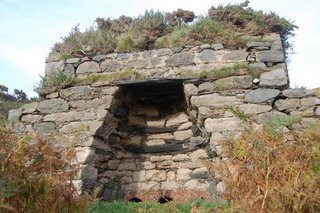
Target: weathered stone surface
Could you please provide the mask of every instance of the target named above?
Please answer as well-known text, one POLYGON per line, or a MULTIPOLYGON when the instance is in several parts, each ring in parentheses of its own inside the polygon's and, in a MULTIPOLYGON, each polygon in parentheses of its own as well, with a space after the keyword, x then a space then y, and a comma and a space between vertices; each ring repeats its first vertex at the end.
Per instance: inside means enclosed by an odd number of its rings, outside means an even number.
POLYGON ((132 125, 141 126, 143 127, 146 126, 146 121, 142 118, 138 116, 133 115, 129 115, 128 118, 128 123, 132 125))
POLYGON ((167 177, 166 171, 160 170, 147 170, 145 176, 146 180, 157 181, 162 181, 166 180, 166 175, 167 177))
POLYGON ((84 110, 87 109, 94 108, 98 108, 109 109, 111 105, 113 98, 113 96, 107 95, 105 96, 100 98, 96 98, 91 100, 84 100, 70 101, 69 103, 71 107, 71 108, 84 110))
MULTIPOLYGON (((199 149, 195 151, 190 154, 190 157, 192 161, 198 161, 200 159, 204 159, 208 158, 208 156, 207 152, 203 149, 199 149)), ((199 167, 199 163, 198 166, 196 167, 199 167)))
POLYGON ((118 171, 128 170, 131 171, 138 169, 136 167, 136 164, 131 160, 125 160, 121 161, 119 166, 118 167, 118 171))
POLYGON ((319 119, 315 118, 302 118, 300 124, 301 122, 301 126, 304 128, 309 128, 316 125, 320 123, 319 119))
POLYGON ((199 86, 199 93, 206 92, 213 92, 214 88, 213 87, 213 83, 211 82, 203 82, 205 83, 201 83, 199 86))
POLYGON ((280 99, 275 102, 275 107, 280 111, 291 111, 299 108, 300 106, 300 100, 298 99, 280 99))
POLYGON ((280 92, 280 91, 276 89, 272 89, 258 88, 260 89, 252 90, 248 93, 245 96, 245 102, 252 103, 260 103, 267 102, 267 101, 272 99, 278 96, 280 92))
POLYGON ((60 97, 64 98, 62 99, 77 100, 90 99, 92 98, 93 90, 91 87, 87 86, 76 86, 69 88, 60 90, 60 97))
POLYGON ((277 51, 271 50, 269 51, 260 51, 256 52, 256 56, 258 61, 265 62, 276 62, 276 63, 280 62, 284 62, 284 55, 283 51, 277 51))
POLYGON ((199 107, 203 106, 208 107, 212 106, 215 107, 219 107, 224 106, 230 104, 236 104, 241 102, 235 97, 233 96, 220 96, 219 94, 215 93, 213 94, 211 94, 199 96, 195 96, 191 97, 191 104, 194 106, 199 107))
POLYGON ((188 129, 192 127, 192 122, 188 122, 181 124, 178 128, 178 130, 184 130, 188 129))
POLYGON ((208 178, 208 171, 206 167, 201 167, 203 168, 198 168, 193 171, 191 175, 192 178, 200 178, 204 179, 208 178))
POLYGON ((192 95, 196 95, 198 93, 198 89, 195 85, 191 84, 185 84, 184 87, 185 94, 190 97, 192 95))
POLYGON ((170 155, 162 155, 158 156, 151 156, 150 159, 151 162, 160 162, 169 160, 173 157, 170 155))
POLYGON ((33 123, 41 121, 43 118, 43 116, 42 115, 38 115, 26 114, 28 115, 23 115, 21 118, 21 122, 28 123, 33 123))
POLYGON ((92 111, 72 111, 57 113, 50 114, 45 116, 43 121, 63 122, 78 121, 98 120, 103 120, 108 111, 105 110, 97 110, 96 112, 92 111))
POLYGON ((240 111, 244 112, 245 115, 253 115, 262 113, 267 112, 272 110, 272 107, 269 105, 250 104, 243 104, 238 106, 240 111))
POLYGON ((199 54, 199 58, 201 62, 206 63, 214 61, 214 51, 210 49, 209 50, 210 46, 210 45, 207 46, 209 47, 205 49, 199 54))
POLYGON ((195 179, 187 181, 184 185, 187 189, 202 190, 204 190, 208 188, 208 183, 200 183, 198 180, 195 179))
POLYGON ((263 86, 275 88, 280 88, 288 85, 288 80, 287 73, 282 69, 277 69, 269 72, 265 72, 260 75, 260 86, 263 86))
POLYGON ((210 49, 211 48, 210 44, 202 44, 200 47, 201 50, 210 49))
POLYGON ((220 85, 224 89, 243 89, 250 88, 252 85, 253 78, 249 75, 245 75, 243 76, 233 76, 221 79, 219 79, 215 81, 215 84, 220 85))
POLYGON ((130 60, 129 62, 128 60, 126 67, 130 69, 134 68, 135 69, 143 69, 147 67, 149 65, 147 60, 130 60))
POLYGON ((68 58, 67 60, 66 58, 66 63, 69 64, 75 64, 80 62, 80 58, 68 58))
POLYGON ((219 43, 217 44, 213 44, 211 45, 211 49, 216 50, 214 51, 224 49, 223 45, 219 43))
POLYGON ((184 49, 181 47, 172 47, 171 49, 173 53, 179 53, 184 49))
POLYGON ((229 52, 224 55, 223 54, 222 60, 225 61, 230 61, 237 62, 246 61, 247 54, 246 51, 242 50, 233 50, 229 52))
POLYGON ((217 193, 222 194, 225 192, 226 188, 224 183, 223 182, 219 182, 217 185, 216 190, 217 188, 217 193))
POLYGON ((309 97, 301 99, 301 106, 304 107, 312 107, 320 104, 320 99, 313 97, 309 97))
POLYGON ((250 63, 249 66, 256 68, 266 68, 266 67, 265 63, 261 62, 257 62, 253 63, 250 63))
POLYGON ((165 140, 161 139, 152 139, 147 141, 144 143, 148 146, 153 146, 164 145, 165 144, 165 140))
POLYGON ((117 56, 117 58, 121 60, 128 59, 130 57, 130 53, 119 53, 117 56))
POLYGON ((65 66, 64 61, 59 61, 55 62, 50 62, 46 63, 45 70, 45 75, 47 75, 53 72, 62 71, 63 71, 64 67, 65 66))
POLYGON ((168 161, 162 161, 157 164, 157 168, 162 169, 173 169, 178 168, 178 165, 171 160, 166 160, 168 161))
POLYGON ((185 154, 178 154, 174 156, 173 155, 172 159, 174 162, 178 162, 189 161, 191 160, 189 156, 185 154))
POLYGON ((153 134, 148 136, 148 139, 172 139, 175 137, 170 133, 161 133, 159 134, 153 134))
POLYGON ((177 113, 169 117, 166 123, 166 127, 176 126, 180 124, 188 122, 189 119, 187 115, 186 114, 181 112, 182 113, 177 113))
POLYGON ((15 122, 19 121, 20 118, 22 114, 22 109, 11 109, 13 110, 9 110, 8 115, 8 120, 11 121, 15 122))
POLYGON ((98 176, 98 170, 92 166, 88 165, 85 166, 85 167, 81 169, 81 175, 80 175, 82 180, 87 179, 91 179, 96 180, 98 176))
MULTIPOLYGON (((69 134, 79 132, 83 132, 89 135, 95 135, 98 129, 103 125, 103 121, 82 121, 78 122, 71 122, 67 124, 62 126, 59 130, 59 132, 69 134)), ((90 146, 90 144, 87 144, 87 146, 90 146)))
POLYGON ((80 64, 76 70, 76 74, 92 73, 99 72, 100 72, 99 64, 98 63, 93 61, 88 61, 90 62, 84 62, 80 64))
POLYGON ((52 132, 56 130, 56 127, 54 123, 50 122, 44 122, 40 123, 37 123, 33 124, 33 128, 35 132, 43 133, 44 134, 52 132))
POLYGON ((164 181, 166 182, 162 182, 161 185, 161 189, 166 190, 170 190, 179 189, 181 186, 175 181, 164 181))
POLYGON ((163 48, 156 51, 157 54, 155 55, 158 57, 164 56, 167 56, 171 54, 172 54, 172 53, 171 49, 167 48, 163 48))
POLYGON ((260 114, 259 115, 255 117, 256 122, 259 124, 263 123, 267 123, 271 121, 274 117, 283 116, 287 116, 286 114, 278 111, 270 111, 272 112, 267 112, 260 114))
POLYGON ((190 142, 190 148, 195 148, 195 147, 200 145, 204 143, 205 141, 205 139, 204 138, 200 136, 195 136, 197 137, 191 137, 190 142))
POLYGON ((146 170, 150 169, 154 169, 156 166, 156 164, 149 161, 142 161, 144 162, 140 162, 140 166, 142 169, 146 169, 146 170))
POLYGON ((182 53, 178 53, 171 56, 166 60, 165 59, 166 66, 171 67, 180 66, 184 66, 188 65, 193 64, 194 55, 191 54, 186 52, 180 52, 182 53))
POLYGON ((94 160, 95 156, 95 148, 89 147, 76 147, 75 150, 76 154, 75 158, 75 162, 74 163, 86 164, 90 163, 94 160))
POLYGON ((164 127, 166 120, 164 119, 160 119, 162 120, 151 120, 147 121, 147 126, 150 127, 164 127))
POLYGON ((240 120, 237 118, 223 118, 213 119, 209 118, 205 120, 205 127, 208 132, 217 132, 229 130, 236 130, 240 128, 240 126, 241 120, 240 120))
POLYGON ((192 170, 188 169, 187 169, 181 168, 183 169, 178 169, 177 172, 177 180, 190 180, 190 176, 192 172, 192 170))
POLYGON ((39 112, 48 114, 49 113, 63 112, 68 110, 69 109, 69 105, 68 102, 61 99, 51 99, 49 100, 45 100, 38 103, 37 109, 39 112))
POLYGON ((60 97, 59 96, 59 92, 57 91, 52 93, 51 93, 47 95, 46 94, 46 99, 51 99, 60 97))
POLYGON ((122 62, 121 64, 120 62, 113 60, 105 60, 105 61, 101 63, 101 70, 104 72, 110 72, 117 71, 123 68, 122 62))
POLYGON ((271 48, 271 43, 269 42, 264 42, 250 41, 252 42, 248 42, 246 45, 247 49, 249 50, 253 49, 260 50, 267 50, 271 48))
POLYGON ((168 171, 167 174, 167 181, 174 181, 176 179, 176 175, 174 171, 168 171))
POLYGON ((277 40, 272 43, 271 50, 278 51, 283 51, 283 46, 281 40, 279 40, 281 39, 277 40))
POLYGON ((137 146, 141 145, 141 138, 142 140, 141 136, 133 136, 129 138, 126 142, 128 145, 137 146))
POLYGON ((190 129, 188 130, 178 131, 174 132, 175 141, 176 140, 185 140, 193 136, 193 134, 191 130, 190 129))
POLYGON ((101 61, 106 59, 106 55, 95 55, 93 58, 94 61, 101 62, 101 61))
POLYGON ((287 89, 283 91, 282 90, 282 95, 289 98, 299 98, 306 97, 307 95, 306 89, 302 88, 295 88, 293 89, 287 89))

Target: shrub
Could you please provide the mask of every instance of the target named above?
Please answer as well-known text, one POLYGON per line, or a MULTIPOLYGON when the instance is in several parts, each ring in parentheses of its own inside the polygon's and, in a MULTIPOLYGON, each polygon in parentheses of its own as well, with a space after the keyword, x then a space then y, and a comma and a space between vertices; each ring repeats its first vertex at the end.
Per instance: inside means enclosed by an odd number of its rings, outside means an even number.
POLYGON ((1 144, 0 151, 1 166, 0 177, 0 206, 1 212, 7 212, 12 209, 15 212, 85 212, 87 202, 81 198, 77 198, 75 189, 71 181, 76 173, 77 169, 72 169, 70 162, 74 152, 72 149, 68 150, 58 150, 52 147, 56 142, 49 138, 45 139, 38 136, 32 136, 26 135, 18 136, 12 133, 10 129, 0 129, 0 140, 1 144))
MULTIPOLYGON (((225 156, 229 160, 221 162, 219 166, 221 177, 227 187, 223 197, 229 201, 234 212, 320 212, 320 206, 320 127, 318 126, 306 131, 303 135, 293 132, 285 134, 291 134, 294 140, 286 143, 283 136, 275 136, 265 129, 260 131, 251 130, 244 132, 240 138, 235 140, 226 141, 224 146, 225 156)), ((285 125, 292 122, 279 122, 285 125)))
POLYGON ((55 91, 61 88, 64 88, 69 85, 73 82, 75 77, 73 73, 61 71, 56 70, 58 71, 53 71, 43 77, 44 76, 40 76, 41 78, 41 80, 37 87, 34 89, 38 94, 42 95, 50 93, 55 91))

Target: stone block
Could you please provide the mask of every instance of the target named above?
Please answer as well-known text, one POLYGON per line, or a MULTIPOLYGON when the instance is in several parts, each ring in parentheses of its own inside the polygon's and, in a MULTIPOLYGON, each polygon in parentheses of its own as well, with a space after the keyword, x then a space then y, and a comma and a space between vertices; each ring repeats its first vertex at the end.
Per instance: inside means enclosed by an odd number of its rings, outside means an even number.
POLYGON ((52 122, 40 122, 42 123, 37 123, 33 124, 33 128, 35 132, 39 132, 40 133, 45 134, 56 131, 56 125, 52 122))
POLYGON ((251 88, 252 86, 253 78, 249 75, 246 75, 242 76, 233 76, 217 80, 213 83, 220 86, 220 84, 223 89, 244 89, 251 88))
POLYGON ((283 91, 282 90, 282 95, 289 98, 302 98, 307 96, 307 92, 306 89, 302 88, 295 88, 293 89, 287 89, 283 91))
POLYGON ((211 49, 215 50, 215 51, 219 50, 224 49, 223 45, 219 43, 217 44, 213 44, 211 45, 211 49))
POLYGON ((83 121, 79 122, 71 122, 67 124, 62 126, 59 130, 59 132, 67 134, 77 133, 84 132, 89 135, 95 135, 98 129, 103 126, 103 121, 88 121, 86 122, 83 121))
POLYGON ((277 69, 269 72, 265 72, 260 75, 260 83, 259 85, 263 87, 279 88, 286 87, 288 84, 288 77, 286 72, 282 69, 277 69))
POLYGON ((64 61, 58 61, 54 62, 50 62, 46 63, 45 68, 45 75, 47 75, 53 72, 62 71, 64 70, 64 65, 65 67, 64 61))
POLYGON ((275 104, 274 104, 276 108, 280 111, 285 111, 289 112, 293 110, 298 109, 300 106, 300 100, 298 99, 280 99, 276 101, 275 104))
POLYGON ((162 182, 161 185, 161 189, 166 190, 172 190, 179 189, 181 186, 175 181, 164 181, 166 182, 162 182))
POLYGON ((162 170, 149 170, 145 171, 145 177, 146 181, 162 181, 166 180, 166 175, 167 177, 166 171, 162 170))
POLYGON ((80 62, 80 58, 68 58, 67 60, 66 58, 66 63, 69 64, 76 64, 80 62))
MULTIPOLYGON (((190 157, 192 161, 197 161, 203 159, 207 159, 208 157, 208 156, 207 152, 203 149, 199 149, 195 151, 191 153, 190 152, 190 157)), ((198 166, 199 168, 199 165, 198 166)))
POLYGON ((177 113, 173 115, 171 115, 168 119, 166 123, 166 127, 176 126, 180 124, 188 122, 189 118, 186 114, 181 112, 182 113, 177 113))
POLYGON ((197 137, 191 137, 190 141, 189 145, 190 143, 190 148, 192 148, 192 149, 203 144, 205 141, 205 139, 204 138, 200 136, 195 136, 197 137))
POLYGON ((230 117, 232 118, 223 118, 213 119, 209 118, 205 120, 205 125, 204 123, 205 129, 209 132, 218 132, 230 130, 237 130, 240 128, 241 120, 235 117, 230 117))
POLYGON ((188 139, 193 136, 193 134, 191 130, 191 129, 187 130, 179 131, 174 132, 174 136, 175 140, 184 140, 188 139))
POLYGON ((158 156, 151 156, 150 159, 151 162, 160 162, 169 160, 173 157, 170 155, 162 155, 158 156))
POLYGON ((146 122, 143 118, 133 115, 129 115, 128 118, 128 124, 131 125, 139 126, 143 127, 146 126, 146 122))
POLYGON ((93 179, 91 180, 96 180, 98 176, 98 171, 95 167, 88 165, 87 165, 81 169, 81 171, 80 176, 82 180, 88 180, 93 179))
POLYGON ((250 104, 243 104, 238 106, 240 111, 244 113, 246 115, 254 115, 270 111, 272 110, 272 107, 269 105, 250 104))
POLYGON ((141 141, 142 137, 140 136, 131 136, 126 142, 126 144, 133 146, 137 146, 141 145, 141 141))
POLYGON ((192 170, 188 169, 180 168, 182 169, 178 169, 177 171, 177 175, 176 180, 180 180, 178 181, 185 180, 183 181, 187 180, 190 180, 191 178, 191 176, 192 170))
POLYGON ((153 134, 148 136, 148 140, 157 139, 174 139, 174 136, 170 133, 162 133, 158 134, 153 134))
POLYGON ((162 119, 158 120, 148 120, 147 122, 147 126, 150 127, 160 127, 158 128, 164 127, 166 121, 165 119, 162 119))
POLYGON ((9 109, 8 116, 8 120, 11 121, 15 122, 19 121, 20 118, 22 114, 22 109, 11 109, 10 111, 9 109))
POLYGON ((207 46, 209 47, 200 52, 199 57, 198 55, 199 60, 203 63, 213 62, 215 58, 214 53, 214 51, 208 48, 210 48, 210 45, 207 46))
POLYGON ((262 50, 269 50, 271 47, 271 43, 269 42, 263 41, 259 42, 255 41, 251 41, 246 44, 247 50, 249 50, 253 49, 261 51, 262 50))
POLYGON ((99 72, 101 71, 98 63, 93 61, 87 61, 82 63, 81 63, 76 70, 76 74, 93 73, 99 72))
POLYGON ((201 83, 198 88, 199 88, 199 93, 208 92, 213 92, 214 88, 213 84, 214 85, 212 82, 203 82, 205 83, 201 83))
POLYGON ((63 112, 68 110, 69 109, 69 105, 67 101, 60 99, 52 99, 48 100, 45 100, 38 103, 37 110, 41 113, 46 113, 46 114, 59 112, 63 112))
POLYGON ((197 178, 202 179, 207 179, 208 177, 208 169, 205 167, 200 167, 202 168, 198 168, 193 171, 191 175, 192 178, 199 179, 197 178))
POLYGON ((233 104, 237 104, 241 103, 239 99, 238 99, 234 96, 220 96, 219 94, 215 93, 213 94, 203 95, 199 96, 195 96, 191 97, 191 103, 193 106, 200 107, 223 107, 227 105, 233 104))
POLYGON ((94 61, 99 62, 100 62, 106 59, 106 55, 95 55, 93 58, 94 61))
POLYGON ((75 158, 75 162, 73 163, 87 164, 91 163, 94 160, 95 156, 95 148, 89 147, 76 147, 75 150, 76 154, 75 158))
POLYGON ((172 160, 175 162, 179 162, 190 161, 191 160, 189 156, 185 154, 178 154, 174 156, 173 155, 172 160))
POLYGON ((147 169, 145 170, 154 169, 156 166, 156 164, 149 161, 142 161, 144 162, 140 162, 140 165, 141 169, 147 169))
POLYGON ((165 143, 166 145, 165 140, 161 139, 150 139, 152 140, 147 140, 145 143, 146 146, 152 146, 165 145, 165 143))
POLYGON ((239 62, 243 62, 246 61, 247 53, 246 51, 242 50, 231 50, 233 51, 225 52, 227 53, 223 55, 222 60, 223 61, 239 62))
POLYGON ((38 115, 26 114, 28 115, 23 115, 21 118, 21 122, 28 123, 32 123, 30 124, 35 123, 41 121, 43 119, 43 115, 38 115))
POLYGON ((185 84, 184 87, 185 94, 189 97, 193 95, 196 95, 198 92, 198 87, 194 86, 196 85, 190 84, 185 84))
POLYGON ((71 108, 83 110, 90 109, 90 108, 94 109, 98 108, 109 109, 113 100, 113 96, 109 95, 108 95, 90 100, 82 100, 70 101, 69 103, 71 107, 71 108))
POLYGON ((320 99, 313 97, 309 97, 305 98, 302 98, 301 101, 301 107, 313 107, 320 104, 320 99))
POLYGON ((166 60, 165 61, 167 67, 171 67, 184 66, 190 65, 194 63, 194 55, 191 54, 186 52, 180 52, 182 53, 178 53, 171 56, 166 60))
POLYGON ((270 50, 268 51, 260 51, 256 52, 257 61, 266 62, 273 62, 275 63, 284 62, 284 55, 283 51, 278 51, 270 50))
POLYGON ((280 90, 274 89, 259 88, 255 90, 252 90, 248 93, 245 96, 245 102, 252 103, 261 103, 266 102, 270 100, 275 98, 276 97, 280 94, 280 90))
POLYGON ((192 126, 192 122, 188 122, 181 124, 178 128, 178 130, 183 130, 190 129, 192 126))
POLYGON ((120 171, 126 170, 131 171, 133 171, 137 169, 136 164, 131 160, 122 160, 119 165, 117 170, 120 171))
POLYGON ((73 100, 77 100, 92 99, 92 96, 94 91, 91 87, 87 86, 75 86, 69 88, 60 90, 60 97, 64 99, 73 100))
POLYGON ((157 168, 162 169, 173 169, 178 168, 178 165, 171 160, 166 160, 168 161, 162 161, 157 163, 157 168))
POLYGON ((174 171, 168 171, 167 174, 167 179, 166 177, 167 181, 174 181, 176 179, 176 175, 174 171))

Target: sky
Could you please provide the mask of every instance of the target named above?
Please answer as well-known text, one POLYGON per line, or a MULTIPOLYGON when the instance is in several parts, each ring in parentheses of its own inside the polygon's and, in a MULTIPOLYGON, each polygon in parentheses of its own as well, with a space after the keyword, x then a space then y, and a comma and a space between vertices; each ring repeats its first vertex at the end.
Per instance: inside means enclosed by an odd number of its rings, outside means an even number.
MULTIPOLYGON (((107 17, 116 18, 122 15, 136 17, 148 10, 171 12, 179 8, 194 11, 196 15, 205 14, 210 6, 217 6, 221 4, 236 3, 244 2, 244 0, 160 0, 85 0, 56 0, 52 1, 34 0, 0 0, 0 84, 7 86, 12 94, 13 89, 22 89, 30 97, 36 97, 37 95, 33 90, 40 80, 40 75, 44 76, 45 60, 54 43, 61 41, 61 36, 66 36, 75 25, 80 24, 80 29, 83 30, 93 25, 96 17, 107 17)), ((320 87, 320 75, 317 73, 319 65, 320 35, 320 0, 251 0, 249 6, 257 10, 261 10, 265 12, 273 11, 282 16, 292 21, 300 28, 294 32, 296 35, 292 41, 294 48, 294 54, 290 55, 290 62, 288 66, 290 82, 290 87, 304 87, 311 88, 320 87)))

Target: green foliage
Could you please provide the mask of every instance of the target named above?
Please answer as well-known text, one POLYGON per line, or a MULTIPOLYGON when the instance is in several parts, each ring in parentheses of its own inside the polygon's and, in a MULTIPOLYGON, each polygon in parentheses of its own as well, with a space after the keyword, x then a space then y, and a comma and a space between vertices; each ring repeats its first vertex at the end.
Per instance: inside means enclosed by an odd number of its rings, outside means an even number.
POLYGON ((244 113, 244 112, 240 110, 238 106, 230 105, 228 108, 228 109, 232 114, 238 118, 243 121, 248 122, 250 121, 250 117, 244 113))
POLYGON ((77 77, 74 81, 75 84, 81 84, 79 85, 88 84, 92 84, 98 82, 110 82, 118 80, 127 80, 140 79, 144 79, 144 78, 143 74, 134 70, 122 70, 124 71, 119 71, 115 72, 98 74, 99 73, 89 75, 85 77, 77 77))
POLYGON ((74 74, 72 73, 61 71, 53 71, 43 77, 44 76, 40 76, 41 78, 41 80, 37 87, 34 89, 37 93, 41 95, 50 93, 56 91, 57 89, 64 88, 69 85, 74 81, 74 74))
POLYGON ((87 201, 81 197, 77 198, 75 189, 71 181, 78 171, 71 166, 71 157, 74 156, 74 150, 70 149, 60 150, 53 149, 53 145, 57 142, 50 139, 43 139, 38 136, 25 135, 21 136, 14 135, 10 129, 0 129, 0 140, 1 144, 0 151, 0 164, 1 168, 0 175, 0 206, 1 212, 9 212, 8 210, 13 209, 14 212, 68 212, 84 212, 87 207, 87 201))
MULTIPOLYGON (((226 186, 226 190, 223 195, 225 199, 230 201, 232 211, 237 212, 320 212, 320 174, 319 170, 320 160, 320 125, 313 128, 305 131, 304 134, 291 132, 285 134, 292 136, 293 140, 288 143, 282 136, 276 137, 265 128, 258 131, 251 129, 243 133, 241 137, 237 139, 225 142, 224 147, 225 157, 230 160, 220 162, 217 170, 226 186)), ((276 121, 276 126, 286 126, 296 121, 290 118, 276 121)))
POLYGON ((292 124, 297 123, 301 120, 301 117, 297 116, 272 116, 270 120, 265 125, 266 131, 271 135, 275 137, 281 137, 283 134, 283 130, 285 127, 289 127, 290 128, 292 124))
POLYGON ((166 213, 177 212, 181 213, 198 212, 213 212, 226 210, 228 207, 228 203, 224 201, 217 201, 209 200, 207 201, 198 199, 187 202, 171 202, 164 204, 148 202, 135 203, 131 202, 125 203, 120 201, 104 202, 93 202, 89 207, 89 213, 98 213, 102 212, 115 213, 121 212, 122 213, 145 212, 161 212, 166 213))
POLYGON ((136 18, 132 18, 125 16, 121 16, 117 19, 103 18, 96 18, 97 28, 92 27, 83 32, 80 31, 79 25, 75 26, 67 36, 61 38, 62 42, 54 44, 53 51, 61 54, 61 57, 66 58, 72 55, 104 54, 116 51, 122 52, 136 50, 148 50, 156 48, 190 45, 198 45, 206 43, 222 43, 225 47, 233 49, 243 48, 248 40, 253 39, 253 37, 275 32, 281 34, 284 43, 286 48, 290 48, 289 37, 293 36, 293 30, 297 27, 287 20, 274 13, 264 13, 260 11, 255 11, 249 7, 245 8, 240 5, 229 5, 216 8, 212 7, 208 10, 208 15, 204 17, 196 17, 193 12, 180 9, 171 13, 163 13, 158 11, 148 10, 143 14, 136 18))

